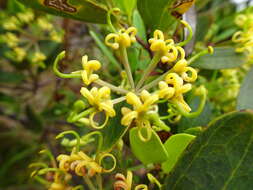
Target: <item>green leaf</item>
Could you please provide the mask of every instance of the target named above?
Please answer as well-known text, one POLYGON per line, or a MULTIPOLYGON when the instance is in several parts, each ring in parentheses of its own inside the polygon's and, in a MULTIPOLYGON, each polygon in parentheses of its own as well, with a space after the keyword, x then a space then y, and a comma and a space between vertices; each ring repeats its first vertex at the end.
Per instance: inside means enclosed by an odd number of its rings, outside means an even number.
POLYGON ((24 75, 20 73, 10 72, 0 70, 0 83, 21 83, 24 79, 24 75))
POLYGON ((168 155, 168 159, 166 162, 162 163, 162 168, 164 172, 169 173, 173 168, 176 164, 179 158, 184 151, 187 147, 192 141, 195 137, 195 136, 187 134, 182 133, 171 136, 165 143, 164 146, 166 148, 168 155))
POLYGON ((133 11, 136 6, 137 0, 123 0, 124 2, 124 6, 127 14, 130 19, 132 16, 133 11))
POLYGON ((196 62, 192 64, 192 66, 197 68, 214 70, 221 69, 225 69, 238 67, 245 63, 245 55, 241 53, 236 53, 234 48, 230 47, 216 47, 218 48, 214 48, 214 54, 210 55, 210 54, 205 55, 199 58, 196 62))
POLYGON ((145 26, 143 21, 138 11, 139 10, 135 10, 133 14, 133 26, 136 27, 138 32, 137 35, 138 36, 145 42, 147 42, 147 38, 145 26))
POLYGON ((182 190, 186 189, 190 190, 250 190, 253 186, 253 164, 252 166, 253 158, 253 111, 243 111, 241 112, 235 112, 227 114, 210 123, 209 127, 202 134, 197 137, 193 143, 185 152, 170 175, 169 175, 165 181, 165 189, 182 190))
POLYGON ((138 130, 140 130, 136 127, 130 130, 130 139, 131 149, 133 153, 141 162, 145 164, 156 163, 161 163, 167 160, 168 159, 168 155, 158 135, 152 130, 152 136, 150 140, 146 142, 144 142, 140 139, 138 135, 138 130))
POLYGON ((253 68, 251 68, 251 69, 246 76, 243 81, 241 87, 237 101, 237 110, 248 109, 253 109, 253 68))
POLYGON ((121 107, 124 106, 124 103, 120 103, 115 106, 116 114, 117 114, 116 117, 111 118, 108 123, 106 127, 101 131, 103 135, 103 145, 101 149, 103 151, 108 151, 113 148, 113 147, 123 136, 126 132, 128 128, 125 126, 121 125, 121 120, 122 116, 121 111, 121 107))
POLYGON ((137 5, 139 11, 142 17, 147 28, 149 28, 152 30, 158 29, 166 31, 169 29, 167 28, 173 28, 172 25, 174 25, 176 21, 175 17, 171 15, 172 7, 172 6, 175 1, 176 0, 138 0, 137 5))
POLYGON ((18 0, 22 3, 35 9, 36 9, 47 12, 48 13, 56 15, 83 21, 95 23, 106 23, 106 16, 107 14, 106 7, 101 4, 91 0, 67 0, 63 1, 57 0, 59 1, 51 0, 18 0))

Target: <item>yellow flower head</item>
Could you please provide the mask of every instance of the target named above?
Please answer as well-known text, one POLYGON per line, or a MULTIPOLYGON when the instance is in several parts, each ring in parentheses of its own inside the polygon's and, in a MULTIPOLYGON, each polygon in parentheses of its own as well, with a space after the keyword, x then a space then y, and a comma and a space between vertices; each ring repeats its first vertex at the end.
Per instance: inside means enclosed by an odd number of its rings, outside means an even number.
POLYGON ((173 39, 169 39, 165 40, 163 32, 159 30, 155 30, 154 33, 154 37, 150 39, 149 38, 150 48, 153 52, 156 52, 160 54, 161 56, 161 62, 164 63, 170 63, 176 61, 177 59, 184 59, 185 57, 185 52, 183 48, 179 46, 176 46, 173 39), (180 58, 179 57, 180 55, 180 58))
POLYGON ((90 105, 94 107, 98 112, 104 111, 106 115, 110 117, 114 117, 116 115, 115 111, 113 107, 113 103, 112 103, 110 94, 111 92, 109 88, 107 87, 103 87, 98 89, 97 87, 93 87, 90 91, 86 88, 84 87, 82 87, 80 92, 88 101, 90 105))
POLYGON ((232 40, 233 42, 237 43, 236 53, 237 52, 241 53, 243 52, 247 53, 249 59, 253 58, 253 14, 241 14, 236 17, 235 22, 242 30, 238 31, 233 35, 232 40))
POLYGON ((122 29, 117 33, 111 33, 106 36, 105 41, 106 45, 107 45, 112 48, 116 50, 120 48, 118 47, 130 47, 132 43, 136 42, 136 38, 135 37, 137 33, 137 29, 134 27, 130 27, 127 29, 122 29))
POLYGON ((93 176, 97 173, 101 173, 103 172, 103 168, 91 158, 84 153, 84 152, 81 151, 77 153, 72 152, 71 155, 68 155, 62 154, 57 157, 57 159, 59 162, 59 169, 65 171, 65 172, 74 171, 76 175, 80 176, 84 176, 88 175, 89 176, 93 176))
POLYGON ((160 90, 158 92, 161 98, 171 99, 170 100, 170 101, 178 103, 183 107, 185 111, 190 112, 191 110, 191 109, 188 104, 184 101, 183 94, 191 90, 192 89, 192 85, 190 84, 184 84, 184 82, 182 78, 176 73, 169 73, 165 78, 165 82, 160 82, 159 85, 160 90), (172 89, 172 87, 174 89, 174 93, 172 89), (166 82, 167 86, 165 84, 166 82))
POLYGON ((177 63, 176 63, 172 69, 172 70, 180 75, 185 82, 192 82, 196 81, 197 77, 197 72, 194 68, 187 66, 188 64, 186 60, 184 59, 179 60, 177 63))
MULTIPOLYGON (((120 190, 118 189, 127 190, 131 190, 132 188, 132 181, 133 175, 131 171, 127 171, 127 177, 126 177, 122 174, 121 173, 117 173, 115 176, 115 180, 116 180, 114 184, 114 190, 120 190)), ((135 188, 135 190, 148 190, 148 189, 147 185, 141 184, 142 185, 137 185, 135 188)))
POLYGON ((92 60, 88 61, 88 56, 83 56, 82 61, 83 71, 81 71, 81 74, 83 81, 86 85, 90 85, 90 84, 95 81, 100 77, 96 74, 93 74, 93 72, 98 70, 102 67, 101 66, 100 62, 96 60, 92 60))
POLYGON ((131 124, 131 122, 135 119, 140 121, 144 119, 146 113, 151 110, 156 102, 158 101, 159 97, 157 94, 151 95, 148 91, 144 90, 143 90, 140 95, 140 97, 139 97, 135 94, 131 92, 130 92, 126 95, 126 99, 127 103, 133 106, 133 110, 123 107, 122 112, 124 115, 121 121, 122 125, 123 125, 127 126, 131 124))

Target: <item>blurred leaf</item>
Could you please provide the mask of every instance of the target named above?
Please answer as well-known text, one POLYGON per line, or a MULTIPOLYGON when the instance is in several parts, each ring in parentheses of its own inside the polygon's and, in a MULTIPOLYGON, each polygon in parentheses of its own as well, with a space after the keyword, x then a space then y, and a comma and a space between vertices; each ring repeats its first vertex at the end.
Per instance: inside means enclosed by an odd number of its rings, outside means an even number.
POLYGON ((234 48, 230 47, 216 47, 218 48, 214 48, 214 54, 210 55, 210 54, 205 55, 201 57, 192 64, 192 66, 197 68, 214 70, 218 69, 222 69, 233 68, 238 67, 245 63, 245 55, 241 53, 236 53, 234 48))
POLYGON ((106 23, 106 17, 107 13, 106 8, 103 4, 97 3, 96 1, 88 0, 56 0, 18 0, 22 3, 35 9, 36 9, 47 12, 48 13, 56 15, 83 21, 95 23, 106 23))
POLYGON ((20 73, 13 72, 9 72, 1 70, 0 71, 0 83, 21 83, 24 79, 24 75, 20 73))
POLYGON ((147 42, 147 38, 145 26, 143 21, 138 11, 139 10, 135 10, 133 14, 133 26, 136 27, 138 32, 137 35, 138 36, 145 42, 147 42))
POLYGON ((28 120, 28 124, 29 125, 25 126, 33 131, 37 132, 41 130, 43 127, 43 120, 39 114, 35 112, 35 111, 31 106, 27 106, 25 112, 26 110, 26 115, 28 120))
POLYGON ((168 155, 168 159, 166 162, 162 163, 162 168, 164 172, 169 173, 173 168, 176 164, 181 155, 187 147, 193 140, 195 137, 195 136, 187 134, 182 133, 171 136, 165 143, 164 146, 167 151, 168 155))
POLYGON ((114 67, 119 69, 120 70, 121 68, 118 62, 111 51, 108 48, 104 43, 103 40, 100 39, 98 34, 97 34, 91 30, 89 32, 91 36, 94 40, 95 42, 101 50, 103 54, 107 55, 106 56, 109 60, 114 66, 114 67))
POLYGON ((7 8, 8 12, 14 14, 18 12, 25 11, 25 6, 18 2, 18 0, 7 0, 7 8))
POLYGON ((139 12, 143 19, 146 27, 151 29, 152 30, 158 29, 166 31, 174 25, 176 21, 175 17, 171 15, 172 7, 173 3, 177 0, 138 0, 137 5, 139 12))
POLYGON ((192 190, 201 189, 224 190, 249 190, 253 185, 253 167, 252 163, 253 149, 253 113, 249 111, 242 112, 235 112, 227 114, 210 123, 210 126, 200 135, 196 138, 191 146, 186 150, 184 154, 179 160, 177 164, 165 181, 165 189, 181 190, 183 189, 192 190))
POLYGON ((160 163, 165 161, 168 159, 168 155, 158 135, 152 130, 152 135, 150 140, 146 142, 144 142, 139 138, 138 131, 139 130, 137 127, 130 129, 130 139, 131 149, 133 153, 141 162, 145 164, 156 163, 160 163))
POLYGON ((124 103, 120 103, 115 106, 116 114, 117 114, 116 117, 110 118, 108 123, 106 127, 100 131, 102 132, 104 138, 103 141, 102 151, 107 151, 113 148, 113 147, 123 136, 126 132, 128 128, 122 125, 121 124, 121 120, 122 116, 121 111, 121 107, 124 106, 124 103))
POLYGON ((248 109, 253 109, 253 68, 251 68, 251 69, 246 76, 243 81, 241 87, 237 101, 237 110, 248 109))
MULTIPOLYGON (((182 117, 182 118, 178 124, 178 132, 180 132, 180 133, 187 129, 194 127, 201 126, 206 126, 213 118, 212 109, 211 105, 209 101, 207 101, 205 106, 201 114, 198 116, 194 118, 192 118, 182 117)), ((193 111, 197 109, 200 102, 200 98, 197 96, 191 100, 189 104, 193 111)))

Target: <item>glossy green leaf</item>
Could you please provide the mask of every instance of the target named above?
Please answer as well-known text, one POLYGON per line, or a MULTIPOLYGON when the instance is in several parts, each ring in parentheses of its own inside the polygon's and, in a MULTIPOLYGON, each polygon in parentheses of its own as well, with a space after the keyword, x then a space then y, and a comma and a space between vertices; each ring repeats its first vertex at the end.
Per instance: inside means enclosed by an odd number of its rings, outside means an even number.
POLYGON ((249 111, 243 111, 241 112, 235 112, 227 114, 211 122, 208 128, 202 134, 197 137, 189 148, 188 147, 175 167, 165 181, 165 189, 182 190, 241 190, 250 190, 253 186, 253 112, 249 111))
POLYGON ((248 73, 244 79, 242 84, 241 87, 237 101, 237 108, 238 110, 247 109, 253 109, 253 68, 251 68, 251 69, 248 73))
POLYGON ((88 22, 97 23, 106 23, 106 16, 107 14, 106 7, 102 4, 95 1, 89 0, 67 0, 63 1, 57 0, 18 0, 22 3, 35 9, 36 9, 60 16, 88 22))
POLYGON ((101 131, 103 135, 103 142, 102 151, 107 151, 111 149, 123 136, 126 132, 128 128, 125 126, 121 125, 121 120, 122 116, 121 112, 121 108, 124 104, 125 103, 120 103, 115 106, 116 114, 117 114, 116 117, 111 118, 108 123, 106 127, 101 131))
POLYGON ((234 48, 230 47, 216 47, 218 48, 214 48, 214 54, 210 55, 210 54, 205 55, 201 57, 192 64, 192 66, 197 68, 214 70, 221 69, 225 69, 238 67, 245 63, 245 55, 241 53, 236 53, 234 48))
POLYGON ((171 14, 172 8, 171 10, 173 3, 177 0, 138 0, 137 5, 139 11, 142 17, 147 28, 149 28, 153 30, 158 29, 160 29, 166 31, 170 28, 172 28, 172 24, 173 26, 177 19, 173 16, 171 14))
POLYGON ((130 129, 130 141, 131 149, 133 153, 141 162, 145 164, 156 163, 161 163, 167 160, 168 159, 168 155, 165 148, 162 143, 158 135, 153 131, 152 132, 152 136, 150 140, 146 142, 141 141, 138 135, 138 129, 137 127, 130 129))
POLYGON ((173 168, 176 164, 178 160, 184 151, 187 147, 192 141, 195 137, 195 136, 183 133, 182 133, 171 136, 165 143, 164 146, 166 148, 168 155, 168 159, 166 162, 162 163, 162 168, 164 172, 169 173, 173 168))

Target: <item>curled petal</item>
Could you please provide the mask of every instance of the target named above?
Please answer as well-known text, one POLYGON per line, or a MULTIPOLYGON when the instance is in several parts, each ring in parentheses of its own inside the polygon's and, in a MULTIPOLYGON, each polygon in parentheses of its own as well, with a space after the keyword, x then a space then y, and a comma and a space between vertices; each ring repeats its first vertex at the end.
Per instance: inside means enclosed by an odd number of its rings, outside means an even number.
POLYGON ((164 98, 169 99, 173 97, 175 93, 175 89, 173 87, 169 87, 166 82, 162 81, 160 81, 159 84, 159 90, 160 88, 159 92, 159 96, 160 98, 164 98))
POLYGON ((141 184, 137 186, 136 185, 135 190, 148 190, 148 186, 144 184, 141 184))
POLYGON ((118 40, 118 35, 113 33, 111 33, 107 35, 105 39, 105 44, 110 47, 114 49, 118 49, 119 47, 119 43, 117 42, 118 40))
MULTIPOLYGON (((93 96, 92 94, 87 88, 83 87, 82 87, 80 91, 80 92, 88 101, 91 105, 94 105, 95 101, 96 101, 93 96)), ((95 87, 92 88, 95 89, 95 87)))
POLYGON ((136 107, 137 107, 137 108, 142 106, 142 103, 139 97, 135 94, 131 92, 129 92, 126 96, 126 100, 128 104, 130 104, 136 107))
POLYGON ((90 114, 89 118, 90 124, 94 129, 101 129, 105 127, 108 122, 109 118, 109 117, 107 114, 104 122, 104 123, 100 125, 96 125, 98 124, 94 121, 94 116, 98 113, 100 112, 92 112, 94 113, 90 114))
POLYGON ((173 70, 178 73, 184 72, 185 68, 187 65, 187 61, 184 59, 179 60, 175 65, 174 64, 173 70))
POLYGON ((192 82, 196 81, 198 74, 197 76, 197 72, 194 68, 190 67, 186 67, 184 71, 181 76, 182 76, 183 80, 187 82, 192 82), (190 73, 190 74, 187 73, 191 72, 190 73))
POLYGON ((114 117, 116 114, 115 109, 114 111, 113 104, 110 102, 112 101, 108 101, 104 103, 100 103, 99 106, 100 111, 102 111, 102 110, 106 112, 106 116, 107 115, 110 117, 114 117))
POLYGON ((121 124, 125 126, 129 126, 132 122, 132 121, 138 117, 138 112, 134 111, 132 111, 122 117, 121 122, 121 124))

